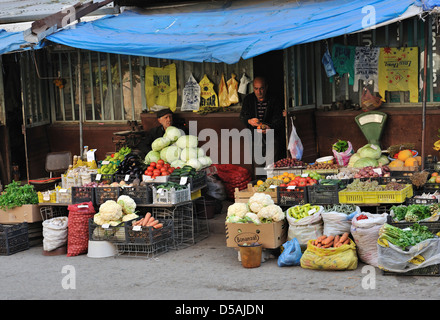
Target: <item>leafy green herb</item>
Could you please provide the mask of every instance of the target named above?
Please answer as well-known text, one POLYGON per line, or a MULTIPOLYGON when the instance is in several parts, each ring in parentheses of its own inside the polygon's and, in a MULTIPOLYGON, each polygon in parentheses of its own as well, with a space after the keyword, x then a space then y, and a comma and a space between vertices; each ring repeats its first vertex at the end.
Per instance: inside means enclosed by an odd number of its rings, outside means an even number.
POLYGON ((0 196, 0 208, 4 210, 10 209, 21 206, 27 204, 38 204, 38 195, 33 186, 28 184, 21 186, 19 182, 13 181, 12 183, 8 184, 5 188, 4 192, 0 196))

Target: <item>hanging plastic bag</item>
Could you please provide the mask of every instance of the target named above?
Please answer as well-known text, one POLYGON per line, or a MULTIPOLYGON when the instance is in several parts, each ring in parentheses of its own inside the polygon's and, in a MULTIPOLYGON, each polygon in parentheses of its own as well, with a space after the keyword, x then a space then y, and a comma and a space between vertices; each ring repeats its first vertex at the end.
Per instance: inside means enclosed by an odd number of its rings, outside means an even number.
POLYGON ((184 111, 198 111, 200 107, 200 95, 201 89, 199 85, 195 79, 191 73, 187 81, 183 90, 182 97, 182 103, 181 110, 184 111))
POLYGON ((288 145, 288 149, 293 159, 301 160, 303 153, 303 145, 298 135, 295 127, 293 121, 292 117, 291 120, 292 128, 291 132, 288 145))
POLYGON ((199 83, 201 89, 200 108, 202 109, 206 107, 218 107, 219 103, 217 95, 214 89, 214 85, 209 79, 206 74, 205 74, 201 81, 199 83))
POLYGON ((361 99, 361 107, 363 111, 369 111, 374 110, 380 107, 382 103, 381 97, 377 97, 372 95, 370 91, 367 87, 364 87, 361 99))
POLYGON ((285 242, 282 246, 283 250, 278 259, 277 263, 279 267, 290 266, 299 266, 302 255, 300 244, 296 238, 295 238, 285 242))
POLYGON ((147 106, 149 110, 156 110, 164 108, 170 108, 173 112, 176 110, 177 100, 177 89, 176 64, 171 64, 163 67, 153 67, 147 66, 145 72, 145 93, 147 106))
POLYGON ((331 56, 329 52, 328 48, 327 48, 322 58, 322 63, 328 77, 332 77, 332 76, 336 75, 336 73, 331 56))
POLYGON ((341 246, 337 248, 329 247, 331 248, 318 248, 312 244, 313 239, 308 241, 307 248, 300 259, 301 267, 306 269, 323 270, 355 270, 358 264, 358 260, 355 243, 350 238, 350 243, 341 246))
POLYGON ((221 80, 219 86, 219 97, 218 95, 219 102, 219 106, 222 107, 227 107, 231 104, 229 100, 228 88, 223 74, 222 73, 221 80))
POLYGON ((236 104, 239 102, 238 91, 238 83, 236 79, 236 75, 232 73, 231 76, 231 80, 230 78, 227 82, 228 92, 228 98, 231 105, 236 104))
POLYGON ((251 81, 251 79, 249 77, 248 78, 244 72, 240 80, 240 84, 238 89, 238 93, 243 94, 247 94, 248 85, 251 81))

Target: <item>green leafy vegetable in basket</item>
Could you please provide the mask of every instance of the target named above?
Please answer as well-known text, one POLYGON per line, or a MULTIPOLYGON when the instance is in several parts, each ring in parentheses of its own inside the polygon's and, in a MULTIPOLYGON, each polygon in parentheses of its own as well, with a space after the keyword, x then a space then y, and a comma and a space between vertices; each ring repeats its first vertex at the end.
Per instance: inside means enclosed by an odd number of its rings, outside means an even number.
POLYGON ((415 222, 429 218, 435 212, 431 208, 431 206, 419 204, 413 204, 408 206, 393 206, 389 209, 393 210, 394 216, 394 221, 400 221, 415 222))
POLYGON ((0 195, 0 208, 4 210, 11 209, 17 207, 28 204, 38 204, 38 195, 33 186, 28 184, 21 186, 19 182, 15 181, 9 184, 5 187, 5 191, 0 195))
POLYGON ((348 148, 348 142, 344 140, 340 140, 340 139, 334 144, 333 145, 333 150, 335 150, 337 152, 343 152, 347 150, 348 148))
POLYGON ((428 230, 428 227, 420 225, 416 223, 412 225, 409 229, 401 229, 386 223, 379 229, 379 238, 384 239, 397 246, 398 246, 404 250, 408 247, 413 246, 421 242, 435 237, 435 235, 428 230))

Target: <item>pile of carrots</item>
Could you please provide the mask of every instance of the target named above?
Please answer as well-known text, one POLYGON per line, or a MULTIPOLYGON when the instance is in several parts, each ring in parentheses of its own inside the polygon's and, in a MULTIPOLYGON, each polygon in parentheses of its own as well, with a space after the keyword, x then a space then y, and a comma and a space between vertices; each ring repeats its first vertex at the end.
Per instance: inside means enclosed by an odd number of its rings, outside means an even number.
POLYGON ((152 227, 156 229, 159 229, 163 227, 163 224, 153 217, 152 217, 150 212, 148 212, 145 216, 139 220, 133 222, 132 225, 133 226, 137 226, 152 227))
POLYGON ((349 233, 346 232, 341 235, 331 236, 333 235, 329 236, 323 235, 312 241, 312 245, 313 245, 319 248, 337 248, 345 244, 349 244, 350 243, 350 239, 348 238, 349 234, 349 233))

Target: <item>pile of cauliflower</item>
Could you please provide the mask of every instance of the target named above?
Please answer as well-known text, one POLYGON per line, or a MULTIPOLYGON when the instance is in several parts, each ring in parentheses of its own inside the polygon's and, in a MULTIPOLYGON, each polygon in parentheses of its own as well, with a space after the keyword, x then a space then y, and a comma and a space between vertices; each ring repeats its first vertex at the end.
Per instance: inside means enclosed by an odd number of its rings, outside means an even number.
POLYGON ((132 220, 138 218, 138 216, 135 212, 136 208, 136 204, 134 200, 130 197, 126 195, 122 195, 118 197, 117 201, 112 200, 108 200, 100 205, 99 210, 94 216, 94 223, 101 226, 105 224, 112 226, 116 226, 124 222, 132 220))
POLYGON ((228 207, 226 222, 241 223, 252 222, 256 224, 275 222, 285 220, 285 212, 279 206, 275 204, 270 195, 263 193, 254 193, 247 203, 234 203, 228 207))

